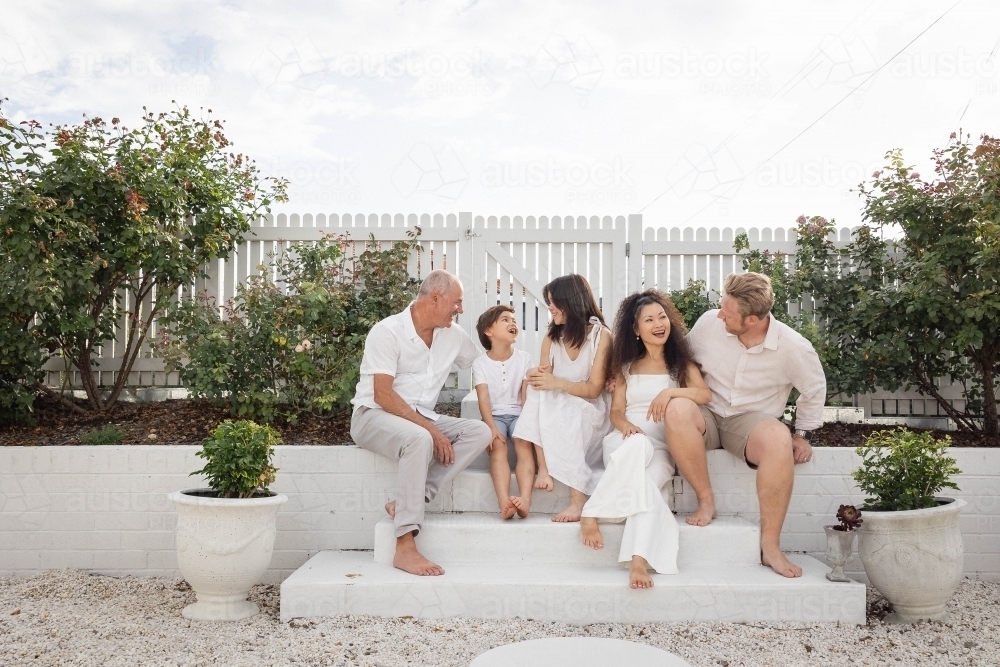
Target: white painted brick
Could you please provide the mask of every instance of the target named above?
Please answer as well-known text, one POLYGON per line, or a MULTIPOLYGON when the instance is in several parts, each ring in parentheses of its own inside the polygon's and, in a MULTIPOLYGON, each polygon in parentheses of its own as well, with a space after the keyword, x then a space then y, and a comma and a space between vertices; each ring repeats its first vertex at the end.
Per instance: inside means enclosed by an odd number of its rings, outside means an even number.
POLYGON ((177 571, 178 567, 176 551, 174 548, 163 550, 151 550, 146 553, 146 567, 154 570, 167 571, 177 571))
POLYGON ((46 570, 51 569, 63 569, 67 568, 86 569, 93 569, 94 565, 94 557, 97 552, 91 551, 77 551, 54 549, 44 549, 39 554, 38 568, 46 570))
POLYGON ((93 515, 95 530, 134 531, 150 531, 149 513, 143 512, 108 512, 93 515))
POLYGON ((125 573, 137 570, 147 569, 147 551, 131 551, 117 550, 115 551, 108 551, 94 552, 94 557, 91 565, 84 569, 91 569, 99 572, 118 573, 125 573))
POLYGON ((164 531, 152 531, 138 532, 124 531, 118 534, 120 543, 122 549, 139 551, 144 550, 166 550, 175 548, 174 532, 164 531))
POLYGON ((1000 574, 1000 555, 996 554, 965 554, 964 559, 964 569, 967 574, 972 573, 991 573, 996 579, 1000 574))

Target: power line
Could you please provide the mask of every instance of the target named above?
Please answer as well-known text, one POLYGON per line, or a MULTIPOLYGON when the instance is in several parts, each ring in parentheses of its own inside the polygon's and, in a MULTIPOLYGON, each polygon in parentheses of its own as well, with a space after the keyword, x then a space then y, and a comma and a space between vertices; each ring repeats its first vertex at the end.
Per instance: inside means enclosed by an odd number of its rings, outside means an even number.
MULTIPOLYGON (((816 61, 820 54, 812 58, 806 61, 795 74, 794 74, 737 129, 724 138, 720 143, 658 195, 639 210, 641 213, 690 175, 696 172, 698 168, 712 157, 745 130, 758 115, 773 101, 779 97, 783 97, 809 76, 812 71, 822 63, 816 61), (799 77, 810 65, 812 66, 808 72, 799 77)), ((854 18, 837 33, 836 37, 838 38, 879 0, 872 0, 854 18)), ((883 0, 883 6, 889 1, 883 0)), ((878 12, 881 8, 880 6, 873 14, 878 12)))
POLYGON ((892 56, 855 86, 849 92, 772 154, 739 179, 731 186, 681 223, 682 225, 693 219, 718 200, 722 198, 735 187, 739 186, 747 178, 773 159, 822 120, 855 92, 863 86, 884 68, 901 54, 964 0, 958 0, 956 2, 892 56))

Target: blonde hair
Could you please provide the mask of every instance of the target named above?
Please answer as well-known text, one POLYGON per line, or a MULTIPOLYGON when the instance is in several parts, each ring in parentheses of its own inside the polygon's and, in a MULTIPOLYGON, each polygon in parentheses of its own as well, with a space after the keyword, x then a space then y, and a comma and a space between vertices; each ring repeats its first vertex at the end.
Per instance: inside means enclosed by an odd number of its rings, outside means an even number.
POLYGON ((774 306, 774 295, 769 277, 755 272, 748 272, 740 274, 729 274, 724 283, 724 294, 735 300, 741 317, 755 316, 759 318, 766 318, 774 306))

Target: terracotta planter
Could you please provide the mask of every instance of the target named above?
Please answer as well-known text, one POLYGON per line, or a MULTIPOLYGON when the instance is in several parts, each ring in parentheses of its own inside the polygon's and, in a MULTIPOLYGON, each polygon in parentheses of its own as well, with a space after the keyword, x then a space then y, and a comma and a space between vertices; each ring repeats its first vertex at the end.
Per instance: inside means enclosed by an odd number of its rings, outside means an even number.
POLYGON ((197 594, 197 601, 183 609, 182 616, 192 620, 240 620, 255 615, 260 609, 247 599, 251 587, 260 582, 270 563, 276 534, 275 521, 278 507, 289 499, 280 494, 259 498, 238 499, 218 498, 200 494, 212 494, 209 489, 175 491, 167 496, 175 503, 178 513, 176 540, 179 570, 197 594))
POLYGON ((835 526, 824 526, 827 538, 827 548, 825 556, 833 567, 832 572, 825 574, 828 580, 836 582, 849 582, 853 581, 844 573, 843 567, 853 559, 854 544, 858 534, 858 531, 838 531, 835 526))
POLYGON ((967 503, 962 499, 938 498, 939 506, 925 509, 891 512, 863 509, 864 522, 859 529, 859 555, 872 585, 893 605, 895 612, 885 619, 890 622, 908 623, 923 619, 944 620, 949 618, 944 608, 961 581, 963 574, 964 547, 958 521, 960 513, 967 503))

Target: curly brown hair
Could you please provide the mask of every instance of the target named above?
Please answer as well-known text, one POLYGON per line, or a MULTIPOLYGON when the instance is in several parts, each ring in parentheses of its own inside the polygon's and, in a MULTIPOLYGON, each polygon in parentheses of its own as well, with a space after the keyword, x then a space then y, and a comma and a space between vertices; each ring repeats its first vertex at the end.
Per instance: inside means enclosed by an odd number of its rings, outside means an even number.
POLYGON ((680 387, 687 387, 688 368, 694 361, 690 347, 685 338, 687 332, 683 317, 669 297, 664 293, 654 289, 632 294, 622 301, 614 322, 612 347, 607 359, 607 377, 617 376, 625 367, 648 354, 645 345, 636 335, 638 314, 645 305, 657 304, 662 307, 670 322, 670 332, 664 347, 664 361, 669 374, 674 378, 680 387))

